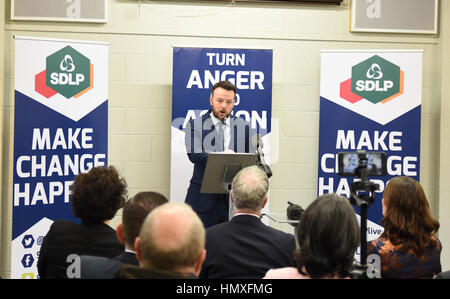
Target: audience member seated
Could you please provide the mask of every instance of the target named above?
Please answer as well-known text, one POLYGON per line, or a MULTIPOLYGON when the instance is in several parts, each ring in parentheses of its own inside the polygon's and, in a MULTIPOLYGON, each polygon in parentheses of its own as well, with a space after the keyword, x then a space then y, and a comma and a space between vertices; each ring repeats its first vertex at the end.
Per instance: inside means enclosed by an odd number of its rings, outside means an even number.
POLYGON ((51 226, 43 241, 40 251, 37 267, 40 278, 80 278, 79 260, 81 255, 93 255, 111 258, 116 256, 124 250, 124 246, 118 241, 115 231, 108 224, 109 220, 113 218, 118 210, 122 207, 127 197, 127 188, 126 181, 120 177, 115 167, 94 167, 88 172, 77 175, 72 186, 71 203, 74 216, 81 220, 80 224, 65 220, 56 220, 51 226))
POLYGON ((207 229, 206 234, 206 258, 200 275, 201 279, 224 279, 229 278, 240 279, 244 278, 253 279, 262 278, 269 268, 285 267, 291 265, 290 254, 295 247, 294 236, 274 229, 261 222, 261 211, 268 199, 267 194, 269 186, 268 176, 257 165, 243 169, 234 177, 230 197, 234 207, 234 217, 228 222, 218 224, 207 229))
POLYGON ((404 176, 391 179, 385 189, 382 202, 383 212, 383 218, 381 222, 384 227, 384 231, 379 238, 369 243, 368 248, 368 254, 376 254, 380 256, 381 262, 381 278, 431 278, 441 271, 440 255, 442 247, 441 243, 435 234, 436 234, 439 228, 439 222, 432 217, 425 194, 420 184, 415 179, 404 176))
POLYGON ((168 202, 167 198, 162 194, 155 192, 140 192, 131 199, 126 202, 122 211, 122 222, 117 225, 116 232, 119 241, 125 245, 125 251, 113 258, 100 257, 85 255, 81 256, 81 279, 113 279, 123 264, 130 264, 137 265, 139 264, 136 258, 134 243, 140 232, 143 223, 147 215, 156 207, 168 202))
POLYGON ((166 203, 154 209, 147 217, 143 225, 139 236, 135 242, 136 255, 139 262, 139 266, 129 265, 123 265, 116 277, 120 279, 138 279, 151 278, 182 279, 197 278, 206 254, 204 247, 205 245, 205 230, 203 224, 198 216, 189 205, 182 203, 166 203))
POLYGON ((296 263, 296 267, 288 267, 277 269, 272 269, 267 272, 264 279, 296 279, 319 278, 349 278, 350 273, 353 264, 355 251, 360 244, 360 232, 358 223, 353 209, 347 199, 336 194, 326 194, 321 196, 310 204, 302 214, 296 232, 299 248, 293 251, 293 258, 296 263))

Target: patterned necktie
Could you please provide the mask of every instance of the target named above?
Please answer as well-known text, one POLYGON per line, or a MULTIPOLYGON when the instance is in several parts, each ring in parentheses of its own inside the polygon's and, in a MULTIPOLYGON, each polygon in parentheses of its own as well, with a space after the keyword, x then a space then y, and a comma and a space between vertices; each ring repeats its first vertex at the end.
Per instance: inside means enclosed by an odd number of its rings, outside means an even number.
POLYGON ((217 143, 216 145, 217 151, 221 152, 224 151, 224 128, 223 128, 225 124, 221 121, 217 124, 218 126, 218 130, 217 143))

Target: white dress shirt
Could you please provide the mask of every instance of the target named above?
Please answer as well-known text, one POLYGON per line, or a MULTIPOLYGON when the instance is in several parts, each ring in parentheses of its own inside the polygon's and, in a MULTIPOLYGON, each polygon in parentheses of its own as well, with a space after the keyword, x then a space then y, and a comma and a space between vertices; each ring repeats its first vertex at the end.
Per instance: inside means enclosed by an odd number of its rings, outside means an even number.
MULTIPOLYGON (((224 151, 228 149, 229 149, 230 142, 231 138, 231 134, 230 117, 227 117, 226 119, 222 124, 224 132, 224 151)), ((221 120, 215 117, 212 111, 211 111, 210 115, 216 130, 218 133, 219 122, 221 122, 221 120)))

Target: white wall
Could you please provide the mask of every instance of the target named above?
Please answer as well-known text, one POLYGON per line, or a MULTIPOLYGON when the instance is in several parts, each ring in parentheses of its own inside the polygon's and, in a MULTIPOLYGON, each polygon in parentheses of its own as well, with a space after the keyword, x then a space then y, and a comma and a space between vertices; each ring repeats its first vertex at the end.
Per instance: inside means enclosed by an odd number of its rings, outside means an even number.
MULTIPOLYGON (((0 5, 0 94, 4 94, 4 61, 3 57, 5 57, 4 44, 4 39, 5 9, 4 5, 0 5)), ((8 227, 3 224, 4 221, 0 221, 0 276, 2 276, 3 265, 6 260, 3 253, 7 245, 3 241, 3 236, 6 236, 8 227)), ((3 200, 4 196, 3 187, 0 193, 0 219, 7 218, 7 212, 8 202, 5 200, 3 200)), ((3 160, 4 146, 2 141, 0 145, 0 169, 3 171, 0 171, 0 186, 3 186, 4 173, 3 169, 5 168, 4 166, 7 160, 3 160)), ((3 127, 5 110, 4 107, 4 100, 0 104, 0 118, 1 140, 4 141, 4 125, 3 127)))
MULTIPOLYGON (((3 112, 2 158, 3 174, 2 186, 0 275, 8 278, 11 232, 13 110, 14 106, 14 50, 13 35, 106 41, 110 42, 109 86, 109 162, 119 168, 128 182, 130 195, 149 189, 161 192, 169 197, 170 165, 170 141, 172 62, 172 45, 261 47, 274 49, 273 82, 273 118, 279 119, 279 161, 271 166, 275 176, 271 179, 271 211, 285 212, 287 200, 306 206, 315 198, 317 186, 320 59, 320 49, 424 49, 421 148, 421 181, 436 217, 441 217, 441 240, 450 247, 449 185, 445 182, 450 179, 449 132, 439 127, 447 127, 445 113, 450 114, 450 106, 444 99, 450 92, 448 85, 450 60, 449 3, 441 1, 441 20, 447 27, 441 35, 371 34, 349 32, 350 3, 346 0, 340 6, 326 5, 239 4, 231 5, 227 2, 214 2, 109 0, 109 21, 105 24, 91 24, 9 21, 10 1, 6 1, 4 31, 2 22, 0 30, 4 35, 0 45, 4 45, 3 112)), ((450 256, 444 248, 443 269, 450 270, 450 256)), ((273 224, 282 230, 291 230, 290 226, 273 224)))
POLYGON ((440 1, 441 5, 441 22, 440 26, 441 30, 440 35, 441 35, 439 49, 441 55, 440 72, 437 77, 438 81, 441 85, 440 91, 441 93, 440 97, 441 101, 440 110, 440 134, 439 139, 440 143, 437 168, 439 178, 437 183, 438 193, 436 199, 436 203, 438 207, 437 211, 441 227, 440 228, 439 237, 443 246, 443 251, 441 257, 443 270, 450 270, 450 183, 450 130, 448 129, 450 126, 450 85, 449 87, 450 78, 450 22, 449 18, 450 14, 450 5, 449 1, 440 1))

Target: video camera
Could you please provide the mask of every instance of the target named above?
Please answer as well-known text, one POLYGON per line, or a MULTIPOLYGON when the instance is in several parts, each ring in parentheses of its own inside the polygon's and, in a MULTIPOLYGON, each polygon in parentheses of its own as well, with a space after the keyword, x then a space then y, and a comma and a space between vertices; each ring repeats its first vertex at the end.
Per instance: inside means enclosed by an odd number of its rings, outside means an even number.
POLYGON ((299 220, 304 210, 301 206, 288 201, 289 206, 287 208, 287 218, 290 220, 299 220))
POLYGON ((367 169, 367 176, 383 176, 387 174, 386 165, 386 154, 383 152, 371 152, 367 153, 364 151, 358 151, 356 152, 342 152, 338 154, 339 175, 344 176, 354 176, 361 177, 362 173, 362 170, 367 169))
POLYGON ((360 150, 355 152, 342 152, 338 153, 338 173, 342 176, 352 176, 359 177, 361 181, 354 181, 351 185, 351 196, 350 200, 352 204, 356 204, 361 205, 361 199, 369 205, 374 201, 374 192, 379 189, 379 185, 372 182, 367 178, 370 176, 383 176, 387 174, 387 160, 385 152, 367 152, 363 150, 360 150))

